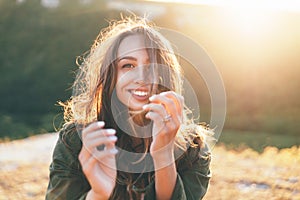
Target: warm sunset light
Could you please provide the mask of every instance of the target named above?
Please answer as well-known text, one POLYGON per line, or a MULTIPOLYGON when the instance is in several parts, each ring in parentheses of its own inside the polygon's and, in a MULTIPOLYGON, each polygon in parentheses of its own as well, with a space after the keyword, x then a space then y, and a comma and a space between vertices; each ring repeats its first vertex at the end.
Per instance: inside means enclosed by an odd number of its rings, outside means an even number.
POLYGON ((300 12, 300 2, 296 0, 265 0, 261 1, 255 0, 254 1, 248 0, 241 1, 237 0, 229 0, 225 1, 219 0, 147 0, 145 1, 154 2, 176 3, 194 4, 203 5, 218 6, 222 6, 241 9, 242 8, 252 8, 268 10, 274 10, 272 11, 280 10, 296 12, 300 12))
POLYGON ((95 196, 126 200, 131 199, 151 199, 155 197, 184 196, 188 199, 219 200, 246 200, 261 199, 300 200, 300 91, 300 0, 34 0, 0 0, 0 76, 0 199, 79 199, 95 196), (178 74, 183 81, 182 95, 171 91, 152 96, 153 92, 159 92, 161 87, 154 87, 148 77, 159 77, 162 86, 170 84, 176 88, 181 84, 178 74), (141 17, 157 26, 158 33, 149 26, 134 22, 141 17), (112 66, 115 55, 126 55, 128 59, 118 59, 117 68, 112 66), (139 70, 144 68, 138 66, 155 66, 155 70, 139 70), (110 82, 110 75, 116 75, 116 80, 110 82), (106 123, 92 123, 98 119, 106 123), (109 127, 117 131, 105 131, 109 127), (105 196, 96 193, 105 191, 105 196), (129 17, 128 25, 123 23, 129 17), (207 124, 200 127, 196 123, 207 124), (170 46, 174 47, 175 57, 170 46), (199 198, 193 195, 205 195, 199 198), (115 151, 115 144, 119 152, 115 151))
POLYGON ((246 38, 252 40, 262 39, 262 37, 268 37, 268 34, 272 34, 275 25, 279 23, 276 15, 283 13, 293 13, 300 14, 300 2, 296 0, 277 0, 273 1, 267 0, 260 1, 254 0, 255 1, 249 0, 242 1, 232 0, 225 1, 219 0, 148 0, 148 2, 153 2, 172 3, 198 5, 208 6, 216 8, 220 8, 221 12, 218 12, 219 18, 221 18, 220 22, 222 26, 225 26, 229 29, 233 31, 237 34, 239 38, 246 38))
MULTIPOLYGON (((280 21, 277 19, 277 15, 283 12, 288 13, 295 12, 300 13, 300 3, 296 1, 234 1, 230 1, 226 3, 219 1, 212 1, 214 6, 219 6, 223 7, 226 12, 226 15, 224 15, 224 23, 228 23, 229 29, 230 26, 234 29, 239 33, 241 37, 246 37, 249 39, 257 39, 260 37, 268 37, 268 34, 272 34, 275 25, 280 21)), ((210 1, 203 1, 208 3, 210 1)))
POLYGON ((239 33, 241 37, 245 37, 253 39, 257 39, 257 37, 263 36, 271 31, 272 27, 276 21, 275 20, 273 15, 269 13, 267 13, 263 11, 251 8, 229 8, 231 9, 227 10, 226 14, 223 18, 223 22, 228 24, 228 28, 232 28, 239 33))

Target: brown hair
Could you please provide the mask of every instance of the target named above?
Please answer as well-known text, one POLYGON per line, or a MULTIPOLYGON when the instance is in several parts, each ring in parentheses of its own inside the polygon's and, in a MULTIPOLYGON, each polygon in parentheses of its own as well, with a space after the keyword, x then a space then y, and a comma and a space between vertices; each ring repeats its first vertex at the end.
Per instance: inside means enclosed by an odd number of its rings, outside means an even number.
MULTIPOLYGON (((133 151, 140 151, 146 154, 151 143, 151 138, 141 139, 142 145, 142 151, 131 146, 133 137, 126 134, 117 124, 111 109, 118 109, 120 113, 124 113, 122 105, 118 101, 116 105, 112 105, 112 96, 116 85, 117 73, 116 67, 117 53, 119 45, 125 37, 134 34, 140 34, 145 38, 145 42, 148 48, 147 49, 151 63, 157 63, 166 66, 168 66, 164 72, 158 74, 158 87, 156 91, 151 92, 158 93, 169 90, 175 91, 178 95, 182 93, 182 74, 181 67, 168 40, 161 35, 153 24, 149 23, 146 19, 133 16, 131 17, 123 18, 119 21, 115 21, 111 22, 109 27, 101 31, 99 35, 96 39, 89 52, 80 58, 79 70, 73 86, 73 94, 71 98, 64 106, 64 116, 67 123, 71 122, 85 125, 98 120, 105 121, 106 126, 117 130, 118 141, 116 145, 127 150, 131 147, 133 151)), ((117 180, 117 184, 110 199, 128 199, 136 198, 138 194, 132 189, 136 181, 140 178, 147 181, 141 185, 144 186, 149 183, 153 173, 132 174, 118 171, 117 180)), ((186 149, 187 145, 195 145, 194 138, 199 138, 198 144, 201 145, 206 129, 194 124, 192 119, 187 118, 189 110, 185 107, 184 114, 183 124, 176 137, 176 144, 178 148, 186 149)), ((129 122, 129 131, 135 131, 129 122)), ((144 115, 142 112, 137 115, 144 115)))

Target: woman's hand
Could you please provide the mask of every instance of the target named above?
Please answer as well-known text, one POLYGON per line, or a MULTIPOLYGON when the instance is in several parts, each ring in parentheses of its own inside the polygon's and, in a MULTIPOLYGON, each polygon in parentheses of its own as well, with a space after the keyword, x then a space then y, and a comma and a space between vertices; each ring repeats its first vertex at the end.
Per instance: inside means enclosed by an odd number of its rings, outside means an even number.
POLYGON ((117 141, 117 137, 115 135, 115 130, 111 129, 103 129, 104 125, 104 122, 96 122, 91 124, 83 130, 82 135, 82 141, 83 145, 79 155, 79 160, 81 164, 84 173, 91 186, 91 189, 87 196, 87 199, 108 199, 112 192, 115 186, 116 172, 116 165, 115 154, 118 152, 115 148, 115 142, 117 141), (103 150, 99 150, 96 148, 100 146, 105 146, 103 150))
POLYGON ((153 140, 150 147, 150 153, 153 159, 155 170, 155 183, 156 199, 161 200, 170 199, 172 196, 175 187, 177 175, 175 163, 174 152, 174 143, 176 135, 180 127, 183 120, 183 107, 184 103, 183 97, 171 91, 168 91, 153 96, 149 99, 150 103, 144 106, 144 110, 149 111, 145 116, 153 121, 153 127, 152 134, 153 140))
POLYGON ((154 122, 153 127, 152 133, 153 139, 152 143, 150 147, 150 152, 153 158, 160 157, 159 155, 172 153, 173 155, 175 137, 182 122, 183 114, 182 116, 183 110, 183 104, 184 100, 183 97, 172 91, 167 91, 169 92, 164 92, 153 96, 149 99, 150 103, 144 106, 144 110, 149 111, 145 117, 150 119, 154 122))

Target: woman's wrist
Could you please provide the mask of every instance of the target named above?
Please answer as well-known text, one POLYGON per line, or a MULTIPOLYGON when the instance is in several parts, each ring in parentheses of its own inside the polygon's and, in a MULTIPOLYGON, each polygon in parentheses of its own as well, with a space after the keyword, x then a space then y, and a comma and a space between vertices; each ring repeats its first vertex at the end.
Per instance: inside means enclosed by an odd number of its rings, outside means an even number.
POLYGON ((109 196, 107 197, 104 195, 99 194, 95 192, 95 191, 91 189, 88 193, 86 197, 86 200, 108 200, 109 196))
POLYGON ((174 152, 173 148, 162 148, 162 149, 152 152, 151 153, 152 158, 153 160, 154 166, 156 170, 159 169, 163 168, 170 165, 175 162, 175 159, 174 152))
POLYGON ((171 199, 176 183, 177 174, 174 156, 173 157, 173 152, 170 157, 170 154, 166 155, 162 154, 161 157, 165 158, 163 159, 159 158, 159 159, 155 158, 154 160, 155 172, 155 183, 156 199, 158 200, 162 200, 171 199))

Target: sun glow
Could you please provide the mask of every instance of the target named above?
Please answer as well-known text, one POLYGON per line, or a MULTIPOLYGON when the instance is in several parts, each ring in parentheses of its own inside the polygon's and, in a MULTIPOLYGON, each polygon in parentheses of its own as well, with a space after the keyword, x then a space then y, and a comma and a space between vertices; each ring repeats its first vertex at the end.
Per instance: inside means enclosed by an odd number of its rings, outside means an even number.
POLYGON ((238 32, 240 36, 249 39, 258 39, 262 37, 267 37, 278 23, 277 17, 279 13, 295 12, 300 13, 300 1, 291 0, 283 1, 284 0, 271 1, 267 0, 263 1, 237 1, 233 0, 220 3, 222 2, 218 1, 214 1, 216 6, 223 7, 226 13, 224 16, 224 23, 226 23, 238 32))
POLYGON ((262 35, 266 34, 271 30, 273 25, 276 24, 276 19, 275 15, 283 12, 300 13, 300 1, 296 0, 242 0, 244 1, 236 0, 175 0, 149 0, 147 1, 152 2, 177 3, 188 4, 203 5, 221 8, 224 12, 222 16, 224 18, 223 21, 228 26, 234 28, 243 36, 256 38, 262 35))
POLYGON ((231 8, 224 11, 223 20, 222 20, 225 24, 223 25, 227 25, 229 29, 234 29, 233 31, 235 32, 242 37, 244 37, 250 39, 251 37, 254 39, 264 36, 270 33, 271 32, 273 27, 276 23, 276 16, 272 13, 266 11, 255 9, 249 7, 245 8, 238 8, 234 7, 236 8, 231 8))
POLYGON ((300 12, 300 1, 296 0, 242 0, 244 1, 236 0, 225 0, 227 1, 221 0, 147 0, 145 1, 154 2, 176 3, 193 4, 204 5, 217 6, 221 6, 235 8, 241 9, 244 8, 251 8, 267 10, 280 11, 278 10, 296 12, 300 12))
POLYGON ((300 42, 300 1, 296 0, 201 0, 148 0, 148 2, 157 2, 183 4, 177 6, 176 14, 182 16, 178 27, 185 27, 185 31, 202 44, 209 51, 214 53, 219 56, 220 60, 230 62, 237 66, 248 66, 252 69, 257 68, 262 68, 268 66, 276 66, 280 63, 297 63, 290 60, 296 58, 295 53, 299 52, 300 42))

